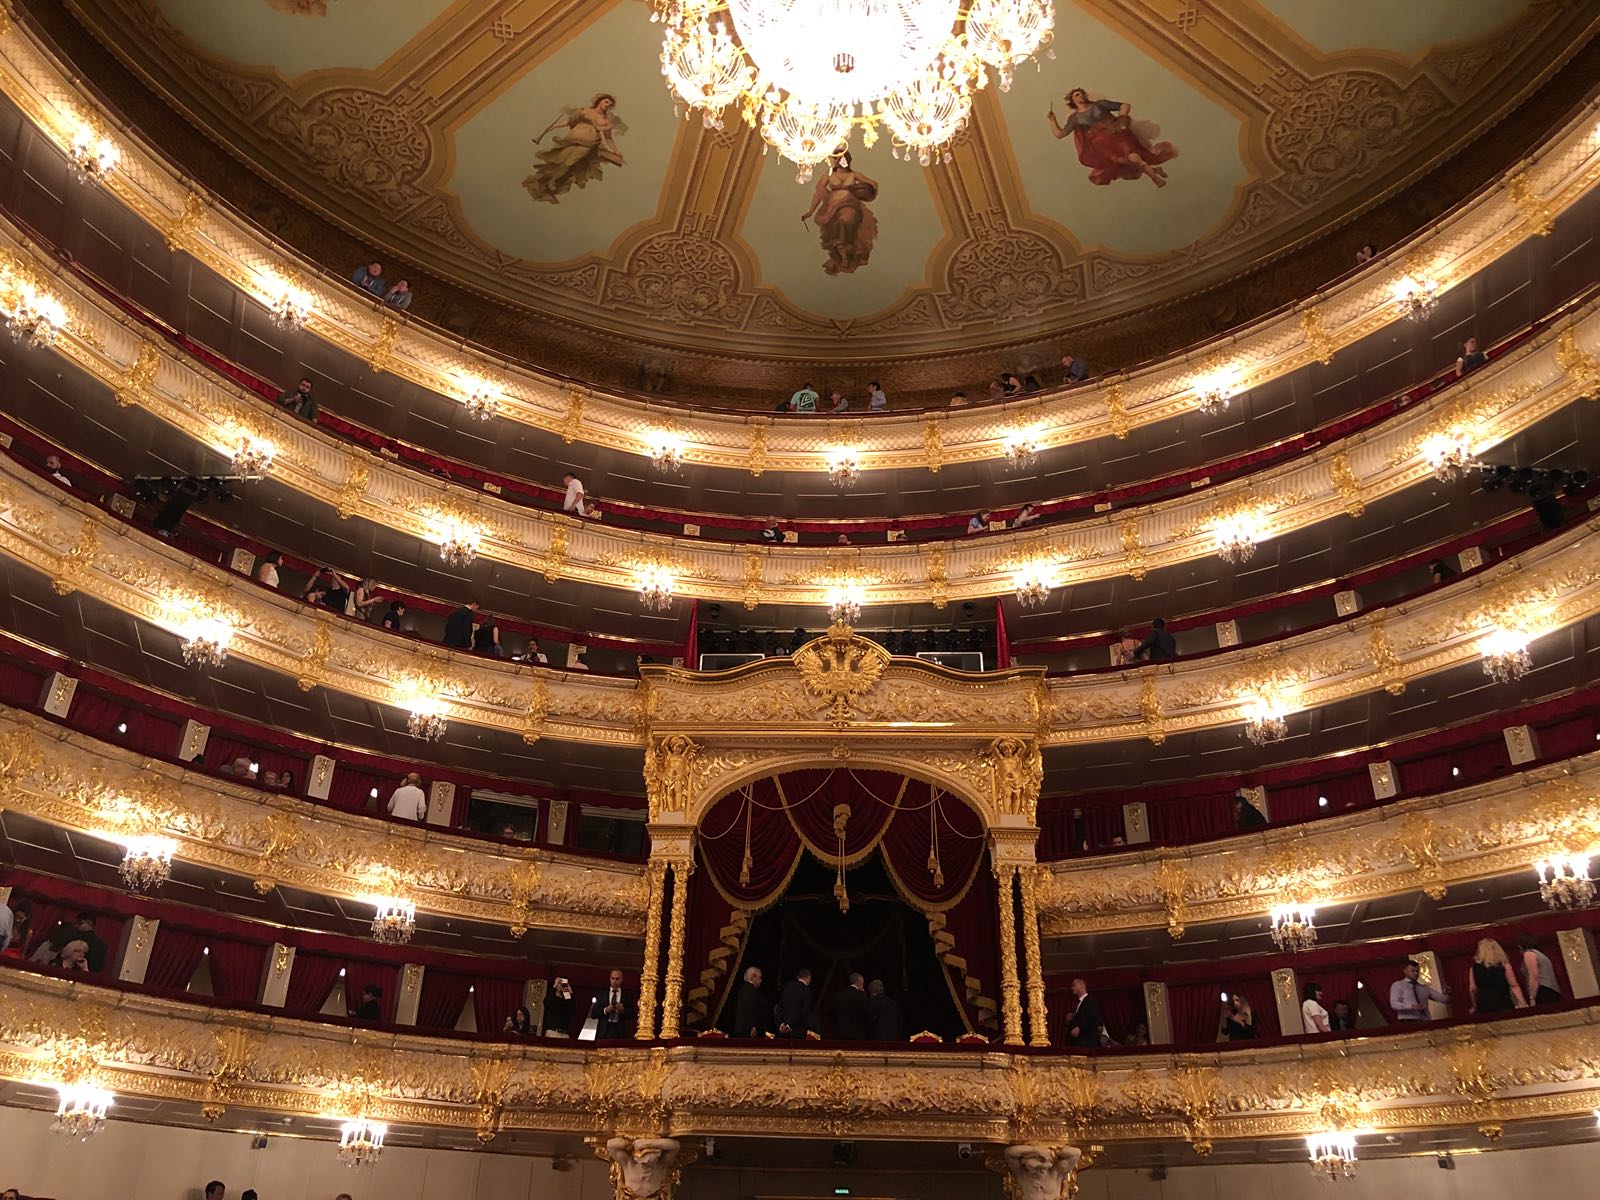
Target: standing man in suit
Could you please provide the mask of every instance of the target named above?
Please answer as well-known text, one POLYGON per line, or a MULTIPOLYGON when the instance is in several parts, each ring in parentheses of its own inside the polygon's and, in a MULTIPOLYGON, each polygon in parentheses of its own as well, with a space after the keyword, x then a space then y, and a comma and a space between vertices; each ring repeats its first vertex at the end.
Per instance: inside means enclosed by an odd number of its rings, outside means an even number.
POLYGON ((442 642, 446 647, 468 649, 472 647, 474 622, 479 610, 479 601, 474 597, 450 613, 444 627, 442 642))
POLYGON ((1101 1032, 1103 1020, 1097 1001, 1087 993, 1086 982, 1081 978, 1074 978, 1071 982, 1072 993, 1077 999, 1077 1006, 1070 1020, 1069 1041, 1071 1045, 1085 1047, 1098 1047, 1101 1043, 1101 1032))
POLYGON ((1166 624, 1163 618, 1156 618, 1152 623, 1151 631, 1144 640, 1133 652, 1133 660, 1164 661, 1177 658, 1175 637, 1166 630, 1166 624))
POLYGON ((628 1027, 636 1016, 631 1003, 623 990, 623 972, 614 969, 610 973, 608 987, 605 993, 594 1000, 595 1015, 598 1019, 596 1039, 620 1039, 630 1037, 633 1031, 628 1027))
POLYGON ((803 967, 797 973, 796 977, 784 985, 775 1014, 776 1031, 779 1037, 794 1038, 805 1038, 812 1025, 813 1017, 813 1006, 811 990, 812 974, 808 967, 803 967))
POLYGON ((849 986, 833 1000, 834 1035, 841 1040, 868 1040, 871 1034, 872 1016, 863 975, 853 971, 849 976, 849 986))
POLYGON ((732 1036, 742 1038, 761 1037, 767 1032, 769 1021, 768 1006, 761 992, 763 976, 761 968, 752 966, 746 970, 736 999, 735 1016, 732 1036))
POLYGON ((883 981, 875 979, 868 985, 868 1000, 871 1018, 871 1041, 896 1042, 903 1039, 903 1024, 900 1006, 886 991, 883 981))

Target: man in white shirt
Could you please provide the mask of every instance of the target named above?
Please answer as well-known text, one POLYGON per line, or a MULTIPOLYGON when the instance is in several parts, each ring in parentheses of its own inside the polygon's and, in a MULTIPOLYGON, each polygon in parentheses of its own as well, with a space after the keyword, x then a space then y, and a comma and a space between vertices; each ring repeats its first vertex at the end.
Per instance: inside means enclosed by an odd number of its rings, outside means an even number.
POLYGON ((588 516, 589 512, 585 502, 585 489, 581 480, 571 473, 565 473, 562 478, 566 489, 563 504, 563 511, 575 513, 578 517, 583 518, 588 516))
POLYGON ((420 786, 421 776, 414 772, 406 775, 401 786, 396 789, 388 802, 387 812, 398 819, 419 822, 424 820, 427 810, 427 801, 424 791, 420 786))
POLYGON ((46 470, 50 473, 50 476, 62 485, 68 487, 72 487, 72 481, 64 472, 62 461, 57 454, 48 454, 45 461, 46 470))
POLYGON ((1403 968, 1403 978, 1394 982, 1391 986, 1389 998, 1390 1006, 1398 1022, 1427 1021, 1431 1016, 1429 1000, 1442 1004, 1447 1002, 1447 995, 1428 984, 1420 982, 1420 964, 1414 960, 1407 960, 1403 968))

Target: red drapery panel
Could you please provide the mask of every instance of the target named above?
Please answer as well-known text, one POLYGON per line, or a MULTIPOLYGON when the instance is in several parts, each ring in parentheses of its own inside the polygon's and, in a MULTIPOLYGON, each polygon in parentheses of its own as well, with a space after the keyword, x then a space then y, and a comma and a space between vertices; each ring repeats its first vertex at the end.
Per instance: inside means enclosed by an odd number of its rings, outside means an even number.
POLYGON ((705 871, 696 871, 690 878, 687 940, 685 963, 685 1028, 691 1033, 715 1027, 725 996, 739 977, 739 962, 748 928, 748 916, 724 898, 710 881, 705 871))
POLYGON ((218 999, 231 1003, 254 1004, 259 1000, 261 979, 269 947, 263 944, 214 937, 209 940, 211 977, 213 993, 218 999))
POLYGON ((442 971, 425 971, 420 995, 417 1024, 419 1028, 445 1030, 454 1029, 468 1000, 475 979, 471 976, 442 971))
POLYGON ((383 991, 379 999, 380 1020, 386 1023, 392 1022, 402 968, 399 964, 352 958, 345 962, 345 996, 347 1013, 353 1018, 361 1002, 364 989, 369 985, 375 985, 383 991))
POLYGON ((292 1015, 316 1015, 326 1003, 339 977, 342 961, 341 957, 297 950, 293 961, 286 995, 285 1010, 292 1015))
POLYGON ((144 982, 150 987, 169 990, 184 990, 193 977, 204 955, 207 939, 205 934, 163 924, 157 929, 144 982))
POLYGON ((481 978, 476 981, 472 996, 476 1026, 479 1033, 497 1033, 501 1031, 507 1018, 512 1017, 523 1002, 524 985, 522 981, 511 979, 481 978))

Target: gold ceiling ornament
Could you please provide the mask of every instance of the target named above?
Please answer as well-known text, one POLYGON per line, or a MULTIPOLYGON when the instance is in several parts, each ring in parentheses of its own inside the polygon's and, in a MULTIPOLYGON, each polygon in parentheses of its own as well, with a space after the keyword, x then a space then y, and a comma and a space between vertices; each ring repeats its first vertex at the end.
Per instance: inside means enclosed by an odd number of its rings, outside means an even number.
POLYGON ((837 726, 849 724, 853 704, 870 693, 877 685, 891 657, 881 646, 855 634, 847 624, 834 623, 823 637, 810 641, 795 652, 792 660, 806 690, 830 705, 832 723, 837 726))
POLYGON ((797 165, 799 181, 808 180, 816 164, 846 151, 856 131, 869 149, 884 133, 890 137, 896 157, 915 158, 923 165, 950 160, 950 144, 966 128, 974 95, 995 71, 1001 90, 1009 90, 1015 65, 1049 51, 1054 22, 1053 0, 973 0, 966 8, 957 0, 830 0, 823 11, 781 0, 652 0, 651 19, 664 27, 660 62, 669 90, 711 129, 723 130, 725 114, 731 107, 774 149, 797 165))
POLYGON ((64 304, 46 288, 38 274, 25 262, 18 258, 7 256, 0 260, 0 314, 15 343, 35 348, 49 348, 69 323, 69 314, 64 304))

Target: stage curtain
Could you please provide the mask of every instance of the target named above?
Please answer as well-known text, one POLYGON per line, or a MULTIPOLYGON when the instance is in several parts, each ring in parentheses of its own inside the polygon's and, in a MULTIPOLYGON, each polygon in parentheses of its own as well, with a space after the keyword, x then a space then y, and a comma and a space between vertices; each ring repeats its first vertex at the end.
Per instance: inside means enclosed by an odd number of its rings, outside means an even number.
MULTIPOLYGON (((219 1000, 236 1004, 256 1004, 259 1000, 262 975, 269 949, 268 945, 214 937, 209 940, 211 980, 214 995, 219 1000)), ((158 940, 165 925, 158 929, 158 940)))
POLYGON ((497 1034, 502 1032, 506 1019, 513 1016, 517 1008, 522 1005, 524 989, 522 981, 510 979, 480 978, 475 982, 473 994, 474 1013, 477 1030, 480 1034, 497 1034))
POLYGON ((318 1014, 327 1001, 338 979, 343 962, 342 957, 297 950, 291 969, 284 1009, 291 1015, 312 1016, 318 1014))
POLYGON ((163 924, 158 927, 152 947, 145 979, 146 986, 166 990, 184 990, 199 967, 208 939, 205 934, 163 924))
POLYGON ((403 967, 398 963, 352 958, 345 961, 345 998, 347 1014, 353 1018, 361 1002, 363 989, 370 984, 377 986, 383 990, 379 1000, 380 1020, 385 1023, 392 1022, 403 967))
POLYGON ((424 974, 419 1001, 417 1026, 422 1029, 454 1030, 469 997, 469 990, 475 982, 474 976, 442 971, 428 970, 424 974))

